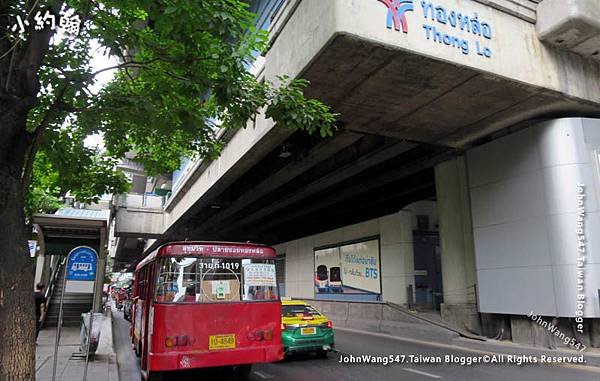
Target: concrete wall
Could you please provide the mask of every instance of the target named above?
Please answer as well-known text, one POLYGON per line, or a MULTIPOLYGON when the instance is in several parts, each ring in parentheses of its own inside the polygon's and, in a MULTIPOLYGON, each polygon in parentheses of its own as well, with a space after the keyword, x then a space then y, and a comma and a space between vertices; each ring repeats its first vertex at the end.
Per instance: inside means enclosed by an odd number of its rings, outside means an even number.
POLYGON ((345 327, 355 329, 413 338, 420 340, 427 340, 450 343, 458 337, 457 333, 426 322, 408 313, 402 309, 380 302, 354 302, 332 301, 310 300, 310 304, 314 306, 332 321, 335 327, 345 327))
POLYGON ((476 284, 475 261, 472 232, 471 218, 465 161, 464 157, 459 157, 438 165, 435 169, 436 185, 436 190, 439 218, 442 267, 442 275, 444 287, 444 304, 458 304, 475 303, 474 285, 476 284))
POLYGON ((314 248, 375 236, 380 236, 382 291, 382 300, 401 304, 407 303, 407 287, 414 284, 414 265, 412 227, 412 216, 411 212, 403 210, 397 213, 368 221, 277 245, 276 247, 277 253, 286 253, 286 295, 298 298, 314 298, 314 248))
POLYGON ((412 230, 418 230, 417 217, 419 215, 425 215, 429 217, 429 231, 435 231, 439 230, 439 222, 438 218, 437 205, 436 201, 426 200, 422 200, 410 204, 404 207, 403 210, 411 211, 412 217, 412 230))
POLYGON ((536 11, 538 7, 537 3, 542 0, 536 1, 538 0, 474 0, 485 5, 490 6, 524 20, 532 23, 536 21, 536 11))
POLYGON ((600 191, 599 173, 600 133, 600 120, 570 118, 546 122, 473 149, 467 153, 468 170, 480 297, 480 312, 528 315, 532 311, 538 315, 568 317, 575 317, 577 291, 577 183, 585 184, 584 190, 586 259, 584 271, 586 301, 585 306, 585 317, 600 317, 598 294, 600 287, 600 257, 596 247, 600 244, 600 217, 598 202, 600 191))

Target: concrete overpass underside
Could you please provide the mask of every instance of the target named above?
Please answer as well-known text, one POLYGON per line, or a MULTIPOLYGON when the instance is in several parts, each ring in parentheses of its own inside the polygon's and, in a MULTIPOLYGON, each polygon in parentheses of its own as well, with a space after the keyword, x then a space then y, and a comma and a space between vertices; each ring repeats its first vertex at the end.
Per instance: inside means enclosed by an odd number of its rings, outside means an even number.
POLYGON ((116 250, 116 254, 113 261, 112 271, 118 272, 122 270, 129 271, 133 271, 137 263, 143 256, 143 248, 144 244, 143 239, 124 237, 117 237, 116 250))
POLYGON ((301 76, 311 81, 310 96, 317 97, 333 107, 348 130, 369 134, 373 134, 450 147, 465 148, 497 131, 533 120, 573 116, 600 117, 600 105, 594 102, 582 100, 557 91, 539 87, 453 63, 380 44, 348 34, 341 33, 334 36, 321 53, 301 76))
POLYGON ((177 222, 167 230, 164 239, 207 239, 262 242, 274 244, 395 212, 413 201, 435 198, 433 166, 490 137, 492 131, 501 133, 505 127, 519 128, 539 119, 563 116, 600 114, 596 107, 577 102, 562 95, 497 78, 422 57, 393 51, 340 35, 303 76, 311 80, 310 95, 321 98, 340 113, 341 130, 332 137, 325 139, 298 132, 263 153, 258 152, 251 155, 255 162, 237 178, 221 178, 218 192, 208 192, 177 222), (344 51, 353 52, 350 57, 340 57, 344 51))
POLYGON ((207 239, 262 242, 272 244, 330 229, 343 225, 395 212, 413 201, 435 197, 435 186, 432 165, 450 156, 449 150, 444 147, 416 144, 393 138, 359 134, 343 131, 335 136, 325 140, 300 133, 293 134, 284 145, 292 155, 286 158, 280 157, 282 147, 277 147, 206 206, 192 213, 171 238, 207 239))

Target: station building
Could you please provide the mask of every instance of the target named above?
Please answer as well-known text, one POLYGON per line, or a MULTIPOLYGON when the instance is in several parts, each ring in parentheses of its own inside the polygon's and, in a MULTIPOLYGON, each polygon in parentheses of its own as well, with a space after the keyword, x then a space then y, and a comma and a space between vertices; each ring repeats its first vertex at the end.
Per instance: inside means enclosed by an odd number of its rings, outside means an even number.
POLYGON ((169 179, 170 196, 123 196, 116 207, 111 251, 120 265, 131 265, 166 241, 187 239, 261 242, 275 247, 279 254, 279 282, 284 295, 314 300, 326 309, 339 308, 368 319, 370 310, 384 304, 438 312, 448 324, 488 336, 499 336, 533 344, 541 333, 528 314, 560 319, 558 324, 590 345, 600 346, 600 108, 600 3, 596 0, 563 1, 497 0, 267 0, 251 2, 251 9, 259 14, 258 25, 270 32, 270 48, 251 68, 258 78, 274 81, 281 74, 310 80, 307 96, 320 98, 339 113, 339 130, 326 139, 280 128, 261 114, 243 130, 222 132, 221 139, 227 143, 219 159, 188 161, 169 179))

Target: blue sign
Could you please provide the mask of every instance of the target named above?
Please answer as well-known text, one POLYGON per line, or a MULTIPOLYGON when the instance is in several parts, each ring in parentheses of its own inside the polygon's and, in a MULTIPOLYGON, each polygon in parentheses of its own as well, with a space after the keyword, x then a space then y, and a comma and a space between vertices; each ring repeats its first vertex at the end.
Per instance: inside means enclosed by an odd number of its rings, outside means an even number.
POLYGON ((97 255, 96 251, 89 247, 81 246, 72 250, 69 254, 67 264, 67 269, 66 280, 83 281, 96 281, 97 255))

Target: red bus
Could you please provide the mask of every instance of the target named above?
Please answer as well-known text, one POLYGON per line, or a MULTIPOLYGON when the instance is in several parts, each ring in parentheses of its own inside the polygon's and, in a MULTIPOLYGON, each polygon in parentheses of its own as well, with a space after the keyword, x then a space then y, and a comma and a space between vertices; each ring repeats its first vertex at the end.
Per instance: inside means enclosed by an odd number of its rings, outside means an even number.
POLYGON ((163 245, 139 263, 135 271, 131 332, 133 348, 141 358, 142 377, 146 379, 160 379, 162 372, 207 367, 232 367, 237 378, 244 379, 249 375, 252 363, 271 362, 283 359, 280 325, 281 311, 275 272, 275 250, 270 247, 252 244, 217 242, 175 242, 163 245))

